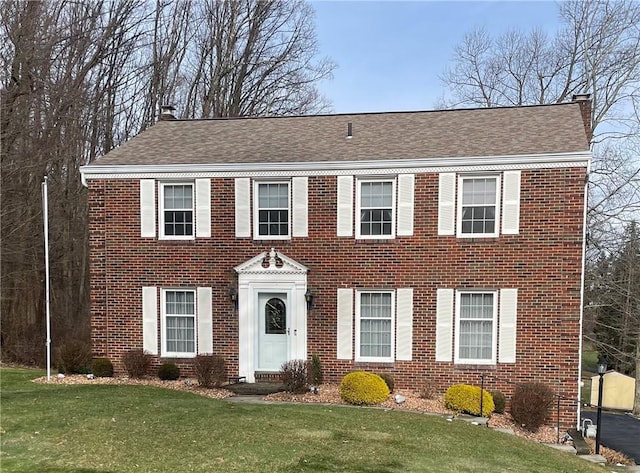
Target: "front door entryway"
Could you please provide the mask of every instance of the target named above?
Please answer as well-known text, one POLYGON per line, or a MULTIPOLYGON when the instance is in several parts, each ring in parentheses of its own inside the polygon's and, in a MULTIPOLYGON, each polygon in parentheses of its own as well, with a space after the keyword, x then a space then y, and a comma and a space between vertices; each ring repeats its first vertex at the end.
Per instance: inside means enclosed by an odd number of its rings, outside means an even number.
POLYGON ((258 336, 257 367, 258 371, 279 371, 281 367, 289 358, 289 342, 291 314, 288 305, 287 293, 269 292, 260 292, 258 296, 257 312, 258 324, 258 336))
POLYGON ((279 372, 285 362, 298 359, 305 360, 307 356, 307 323, 308 307, 304 296, 309 289, 307 285, 307 268, 272 248, 270 252, 264 252, 234 268, 238 274, 237 305, 238 327, 238 375, 246 378, 249 383, 255 382, 256 374, 265 375, 279 372))

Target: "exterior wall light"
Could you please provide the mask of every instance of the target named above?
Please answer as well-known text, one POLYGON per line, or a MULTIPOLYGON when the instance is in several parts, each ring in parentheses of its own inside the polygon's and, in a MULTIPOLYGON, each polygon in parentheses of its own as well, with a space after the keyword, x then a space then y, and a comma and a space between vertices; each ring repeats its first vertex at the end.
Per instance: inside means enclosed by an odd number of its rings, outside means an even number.
POLYGON ((236 311, 238 307, 238 295, 237 291, 233 286, 229 291, 229 296, 231 300, 233 306, 236 311))
POLYGON ((304 295, 307 306, 307 311, 311 311, 313 307, 313 302, 314 296, 310 289, 307 289, 304 295))

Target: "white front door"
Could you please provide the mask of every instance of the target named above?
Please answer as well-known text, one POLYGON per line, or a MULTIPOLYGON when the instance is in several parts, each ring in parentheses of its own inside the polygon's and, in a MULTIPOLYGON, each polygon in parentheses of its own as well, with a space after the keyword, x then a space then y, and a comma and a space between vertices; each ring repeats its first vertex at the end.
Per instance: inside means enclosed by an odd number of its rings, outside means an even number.
POLYGON ((258 332, 257 371, 279 371, 283 363, 289 360, 289 351, 290 331, 292 316, 288 301, 287 293, 273 292, 259 292, 257 306, 258 332))

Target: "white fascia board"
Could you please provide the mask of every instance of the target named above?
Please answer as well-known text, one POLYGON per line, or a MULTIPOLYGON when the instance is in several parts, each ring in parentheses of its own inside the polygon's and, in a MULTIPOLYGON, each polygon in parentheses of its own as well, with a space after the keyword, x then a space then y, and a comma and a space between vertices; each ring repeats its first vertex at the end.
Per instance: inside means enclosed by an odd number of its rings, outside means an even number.
POLYGON ((525 169, 565 167, 587 167, 593 154, 589 151, 567 153, 491 156, 451 157, 346 161, 292 162, 196 164, 136 165, 107 165, 93 164, 80 167, 82 182, 85 186, 88 179, 130 179, 151 178, 160 179, 206 177, 247 177, 276 176, 347 175, 406 173, 493 171, 507 169, 525 169))

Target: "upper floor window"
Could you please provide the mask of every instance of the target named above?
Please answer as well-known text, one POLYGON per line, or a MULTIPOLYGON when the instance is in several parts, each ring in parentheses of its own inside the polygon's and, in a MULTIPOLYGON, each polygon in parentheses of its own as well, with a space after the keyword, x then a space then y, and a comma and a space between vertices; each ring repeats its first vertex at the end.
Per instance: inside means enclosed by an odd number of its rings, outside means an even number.
POLYGON ((159 200, 161 208, 160 211, 160 234, 162 238, 173 239, 189 239, 194 238, 194 186, 190 183, 161 183, 159 200))
POLYGON ((499 216, 499 191, 500 185, 498 176, 461 176, 459 185, 458 236, 483 237, 498 236, 499 216))
POLYGON ((394 238, 395 214, 395 180, 359 180, 357 190, 357 200, 358 206, 357 213, 358 217, 357 224, 357 232, 356 236, 359 238, 394 238))
POLYGON ((163 321, 164 325, 163 336, 163 355, 179 357, 182 356, 194 356, 196 353, 196 315, 195 290, 163 290, 163 321))
POLYGON ((357 329, 356 336, 356 359, 364 361, 393 361, 393 292, 363 292, 358 293, 356 312, 357 329))
POLYGON ((459 291, 457 295, 456 358, 456 363, 495 363, 496 346, 497 295, 495 292, 469 292, 459 291))
POLYGON ((256 230, 255 234, 258 239, 288 239, 290 235, 290 195, 289 182, 256 182, 254 203, 256 208, 254 213, 256 230))

